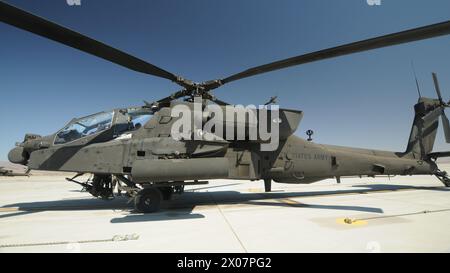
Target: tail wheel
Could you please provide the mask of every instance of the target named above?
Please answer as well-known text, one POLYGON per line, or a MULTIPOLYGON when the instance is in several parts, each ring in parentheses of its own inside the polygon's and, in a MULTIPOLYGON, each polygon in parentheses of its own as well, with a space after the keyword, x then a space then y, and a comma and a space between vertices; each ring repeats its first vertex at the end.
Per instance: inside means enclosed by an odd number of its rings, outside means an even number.
POLYGON ((157 188, 147 188, 138 192, 135 198, 135 209, 140 212, 149 213, 155 212, 159 210, 162 198, 162 194, 160 190, 157 188))

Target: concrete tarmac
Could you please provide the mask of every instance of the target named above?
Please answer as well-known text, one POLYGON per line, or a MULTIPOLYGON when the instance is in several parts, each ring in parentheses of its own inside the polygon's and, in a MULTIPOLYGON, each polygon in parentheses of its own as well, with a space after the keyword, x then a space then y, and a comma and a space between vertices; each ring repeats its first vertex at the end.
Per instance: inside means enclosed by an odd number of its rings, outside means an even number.
MULTIPOLYGON (((212 180, 210 184, 186 188, 187 192, 164 204, 161 212, 150 214, 135 213, 125 197, 120 197, 110 201, 95 199, 85 192, 80 192, 80 185, 65 181, 64 176, 37 175, 29 177, 0 177, 0 252, 450 252, 450 190, 433 176, 358 178, 343 179, 340 185, 334 180, 326 180, 315 184, 301 185, 273 184, 273 193, 263 193, 263 181, 212 180)), ((450 164, 442 164, 442 168, 450 172, 450 164)))

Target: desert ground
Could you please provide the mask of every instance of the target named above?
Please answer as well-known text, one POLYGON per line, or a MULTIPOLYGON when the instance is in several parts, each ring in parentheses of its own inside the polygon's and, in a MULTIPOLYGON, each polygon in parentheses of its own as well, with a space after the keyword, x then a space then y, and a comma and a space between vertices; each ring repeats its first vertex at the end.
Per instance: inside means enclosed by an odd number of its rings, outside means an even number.
MULTIPOLYGON (((136 213, 126 197, 119 197, 110 201, 99 200, 80 190, 79 185, 64 180, 72 174, 40 172, 31 171, 31 177, 0 177, 0 252, 450 252, 450 237, 447 233, 450 228, 450 190, 433 176, 419 176, 363 178, 343 178, 341 185, 330 179, 307 185, 273 184, 273 193, 264 193, 262 181, 212 180, 210 184, 188 187, 185 193, 164 204, 160 212, 149 214, 136 213)), ((442 163, 441 167, 450 172, 450 163, 442 163)))

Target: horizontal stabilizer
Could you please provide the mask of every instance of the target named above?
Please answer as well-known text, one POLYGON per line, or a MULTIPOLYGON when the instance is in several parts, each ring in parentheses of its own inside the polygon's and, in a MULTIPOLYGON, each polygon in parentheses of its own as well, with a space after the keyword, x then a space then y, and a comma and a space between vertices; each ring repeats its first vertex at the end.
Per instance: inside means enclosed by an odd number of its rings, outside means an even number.
POLYGON ((450 157, 450 151, 447 151, 443 152, 439 152, 429 153, 428 156, 429 158, 433 158, 435 159, 443 157, 450 157))

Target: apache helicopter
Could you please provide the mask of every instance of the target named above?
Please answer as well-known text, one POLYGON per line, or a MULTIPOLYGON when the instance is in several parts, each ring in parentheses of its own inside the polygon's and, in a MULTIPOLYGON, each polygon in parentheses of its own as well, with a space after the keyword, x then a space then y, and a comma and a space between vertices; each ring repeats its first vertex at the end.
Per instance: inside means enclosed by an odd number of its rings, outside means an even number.
POLYGON ((5 169, 4 167, 0 167, 0 176, 29 176, 29 172, 21 173, 17 173, 12 170, 5 169))
MULTIPOLYGON (((450 21, 443 22, 322 50, 254 67, 228 77, 204 82, 193 82, 91 38, 0 1, 0 18, 2 22, 47 38, 104 59, 132 70, 169 80, 181 86, 181 90, 154 102, 145 102, 144 106, 116 109, 74 119, 56 133, 46 136, 26 134, 24 140, 9 152, 8 158, 11 162, 24 165, 33 170, 76 172, 76 176, 67 180, 79 183, 94 196, 106 199, 114 197, 114 188, 125 192, 133 199, 137 211, 152 212, 157 211, 162 200, 170 200, 173 193, 183 193, 184 186, 208 183, 200 180, 217 179, 263 180, 266 192, 271 191, 271 182, 288 183, 310 183, 326 179, 355 176, 434 175, 449 188, 450 180, 446 172, 439 170, 436 162, 437 158, 450 156, 450 152, 432 152, 440 117, 444 128, 446 142, 450 144, 450 126, 444 110, 450 104, 442 99, 437 78, 433 73, 438 99, 421 97, 414 106, 415 114, 406 152, 394 152, 316 144, 311 141, 312 130, 308 132, 308 141, 294 135, 303 116, 303 111, 278 108, 278 119, 258 116, 257 123, 270 126, 279 123, 279 145, 275 151, 263 151, 260 146, 265 143, 260 139, 228 140, 222 139, 208 140, 176 139, 171 136, 171 126, 180 119, 170 113, 178 105, 193 107, 195 99, 200 99, 202 107, 213 104, 224 108, 230 104, 216 98, 211 91, 230 82, 280 69, 337 57, 431 38, 450 34, 450 21), (74 180, 82 174, 90 174, 92 178, 85 182, 74 180)), ((201 116, 202 122, 212 117, 206 113, 201 116)), ((237 123, 230 127, 224 126, 226 130, 234 130, 237 123)), ((244 127, 255 126, 246 121, 244 127)), ((274 97, 267 104, 274 103, 274 97)))

